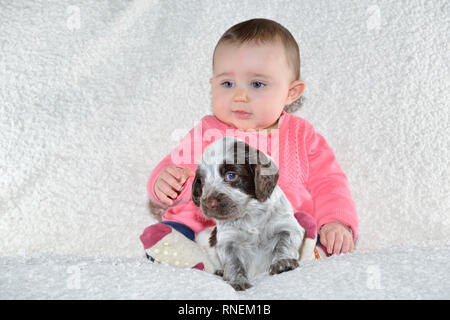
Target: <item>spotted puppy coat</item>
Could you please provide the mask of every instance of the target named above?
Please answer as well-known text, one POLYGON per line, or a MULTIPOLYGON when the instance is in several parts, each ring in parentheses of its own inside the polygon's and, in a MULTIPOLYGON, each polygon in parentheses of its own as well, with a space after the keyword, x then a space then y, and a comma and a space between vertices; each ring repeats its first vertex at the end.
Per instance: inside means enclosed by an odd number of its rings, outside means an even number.
POLYGON ((202 247, 209 247, 209 255, 217 267, 216 274, 223 275, 223 279, 237 290, 244 290, 252 286, 248 280, 255 275, 268 271, 271 275, 294 269, 298 266, 299 255, 305 232, 294 217, 293 209, 288 199, 277 184, 279 174, 277 166, 269 156, 239 139, 230 137, 226 137, 211 144, 205 151, 199 163, 192 187, 192 198, 195 205, 199 207, 207 218, 213 218, 217 225, 199 233, 197 241, 202 247))

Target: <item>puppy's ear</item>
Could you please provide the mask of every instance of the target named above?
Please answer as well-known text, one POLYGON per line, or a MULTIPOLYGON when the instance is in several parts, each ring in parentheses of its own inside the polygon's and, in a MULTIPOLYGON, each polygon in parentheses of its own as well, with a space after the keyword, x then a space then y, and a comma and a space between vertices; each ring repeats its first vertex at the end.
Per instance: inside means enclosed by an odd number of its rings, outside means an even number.
POLYGON ((256 198, 259 202, 263 202, 269 198, 276 186, 279 176, 279 172, 277 167, 275 163, 261 151, 256 150, 257 154, 257 163, 254 168, 254 174, 255 190, 256 198))
POLYGON ((200 207, 200 199, 202 195, 202 189, 201 180, 200 176, 197 170, 195 178, 192 185, 192 199, 194 204, 198 207, 200 207))

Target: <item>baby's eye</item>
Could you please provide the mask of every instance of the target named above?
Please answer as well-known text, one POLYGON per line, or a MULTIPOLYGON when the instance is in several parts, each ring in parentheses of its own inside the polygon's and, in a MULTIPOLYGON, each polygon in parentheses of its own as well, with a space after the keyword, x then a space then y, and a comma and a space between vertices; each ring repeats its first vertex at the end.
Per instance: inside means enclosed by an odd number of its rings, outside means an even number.
POLYGON ((225 175, 225 180, 228 181, 232 181, 236 180, 238 176, 237 175, 236 173, 232 172, 227 172, 225 175))
POLYGON ((258 81, 256 81, 252 83, 254 88, 261 88, 265 86, 266 85, 258 81), (254 85, 255 83, 256 85, 256 86, 254 85))
POLYGON ((222 85, 228 88, 232 87, 228 85, 232 85, 233 84, 229 81, 226 81, 222 83, 222 85))

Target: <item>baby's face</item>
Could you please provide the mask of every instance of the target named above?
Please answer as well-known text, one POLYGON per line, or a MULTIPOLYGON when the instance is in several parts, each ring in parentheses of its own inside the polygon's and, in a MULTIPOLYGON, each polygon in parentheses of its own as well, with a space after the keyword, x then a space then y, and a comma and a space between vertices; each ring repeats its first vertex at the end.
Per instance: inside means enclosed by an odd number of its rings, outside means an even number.
POLYGON ((217 49, 215 54, 213 76, 210 80, 212 91, 213 112, 218 119, 236 128, 244 130, 269 128, 275 125, 285 105, 290 103, 287 98, 289 89, 294 80, 294 76, 288 65, 284 49, 281 43, 253 44, 242 44, 238 48, 236 44, 223 43, 217 49))

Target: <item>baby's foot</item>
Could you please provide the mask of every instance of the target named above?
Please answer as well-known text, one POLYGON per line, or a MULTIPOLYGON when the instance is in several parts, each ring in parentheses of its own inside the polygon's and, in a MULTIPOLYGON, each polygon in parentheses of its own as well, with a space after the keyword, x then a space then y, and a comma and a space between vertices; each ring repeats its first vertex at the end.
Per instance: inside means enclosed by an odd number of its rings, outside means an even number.
POLYGON ((144 246, 145 251, 148 256, 156 262, 164 262, 176 267, 187 268, 194 268, 207 271, 212 273, 215 269, 209 259, 206 253, 193 241, 189 239, 181 233, 174 229, 170 226, 162 223, 157 223, 146 228, 140 238, 144 246))

